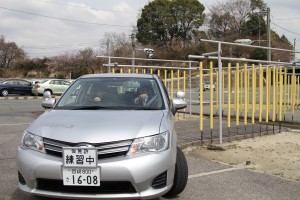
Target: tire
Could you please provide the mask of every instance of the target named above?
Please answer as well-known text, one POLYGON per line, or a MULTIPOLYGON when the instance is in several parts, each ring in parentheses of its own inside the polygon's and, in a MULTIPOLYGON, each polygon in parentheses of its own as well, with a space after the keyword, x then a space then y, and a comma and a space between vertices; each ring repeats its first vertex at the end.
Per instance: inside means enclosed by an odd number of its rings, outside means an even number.
MULTIPOLYGON (((48 89, 44 90, 44 92, 49 91, 52 96, 53 94, 53 93, 51 89, 48 89)), ((42 95, 43 95, 43 94, 42 93, 42 95)))
POLYGON ((7 96, 9 93, 10 92, 6 89, 2 89, 4 90, 1 90, 1 96, 7 96))
POLYGON ((167 198, 171 198, 176 196, 182 192, 185 188, 187 183, 188 177, 188 167, 187 162, 185 156, 182 151, 178 146, 177 148, 177 152, 175 169, 174 180, 172 188, 164 195, 163 196, 167 198))

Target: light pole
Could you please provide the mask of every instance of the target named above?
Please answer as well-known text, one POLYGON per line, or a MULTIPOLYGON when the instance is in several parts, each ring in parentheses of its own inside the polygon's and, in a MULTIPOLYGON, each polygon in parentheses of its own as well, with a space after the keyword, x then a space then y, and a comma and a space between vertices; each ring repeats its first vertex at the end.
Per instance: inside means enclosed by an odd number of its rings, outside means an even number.
POLYGON ((260 46, 260 42, 263 41, 268 41, 266 40, 258 40, 244 39, 238 39, 234 41, 234 43, 238 43, 247 45, 251 45, 253 43, 257 41, 259 42, 259 46, 260 46))

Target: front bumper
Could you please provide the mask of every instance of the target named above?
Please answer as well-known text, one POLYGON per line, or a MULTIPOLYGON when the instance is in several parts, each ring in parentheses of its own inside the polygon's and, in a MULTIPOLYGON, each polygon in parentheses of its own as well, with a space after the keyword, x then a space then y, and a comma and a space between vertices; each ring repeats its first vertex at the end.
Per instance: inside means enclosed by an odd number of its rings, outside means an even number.
MULTIPOLYGON (((18 169, 26 184, 19 183, 19 188, 24 191, 37 195, 51 197, 75 199, 136 199, 147 199, 156 198, 166 193, 171 187, 173 183, 176 158, 176 145, 175 148, 170 148, 164 152, 152 153, 147 153, 134 156, 128 156, 110 159, 98 160, 98 166, 100 167, 101 181, 106 182, 117 182, 121 181, 130 182, 135 190, 135 192, 127 193, 126 192, 117 194, 113 192, 111 193, 106 192, 104 193, 93 193, 83 192, 79 193, 75 191, 66 191, 42 189, 38 189, 38 180, 41 179, 62 181, 62 158, 55 157, 30 150, 25 150, 19 147, 18 150, 18 169), (166 186, 161 188, 156 189, 152 187, 153 180, 163 173, 167 173, 166 186)), ((101 190, 101 182, 100 186, 99 190, 101 190)))

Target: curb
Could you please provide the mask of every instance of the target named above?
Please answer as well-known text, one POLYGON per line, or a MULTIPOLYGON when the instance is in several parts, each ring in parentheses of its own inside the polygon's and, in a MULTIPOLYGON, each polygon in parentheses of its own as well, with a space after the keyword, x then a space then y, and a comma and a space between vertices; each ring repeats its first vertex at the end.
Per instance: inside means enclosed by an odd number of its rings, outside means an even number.
POLYGON ((10 96, 8 97, 0 97, 0 100, 42 100, 43 98, 44 97, 32 96, 10 96))
MULTIPOLYGON (((8 96, 4 97, 0 97, 0 100, 43 100, 43 97, 41 96, 8 96)), ((53 98, 58 99, 61 97, 59 96, 53 96, 53 98)))
MULTIPOLYGON (((196 140, 191 142, 179 144, 177 145, 183 150, 188 150, 189 148, 193 148, 197 147, 202 146, 206 147, 211 150, 215 150, 224 151, 231 146, 232 146, 232 143, 230 142, 237 141, 247 139, 255 138, 260 136, 264 136, 276 134, 280 133, 279 130, 275 130, 274 133, 269 133, 265 131, 260 133, 256 133, 243 135, 236 135, 229 138, 228 137, 224 137, 223 139, 223 143, 221 145, 218 138, 214 138, 211 144, 211 140, 210 139, 206 139, 201 142, 200 140, 196 140)), ((286 131, 294 132, 287 128, 285 130, 284 128, 281 132, 286 131)), ((300 133, 300 131, 296 132, 295 130, 296 133, 300 133)))

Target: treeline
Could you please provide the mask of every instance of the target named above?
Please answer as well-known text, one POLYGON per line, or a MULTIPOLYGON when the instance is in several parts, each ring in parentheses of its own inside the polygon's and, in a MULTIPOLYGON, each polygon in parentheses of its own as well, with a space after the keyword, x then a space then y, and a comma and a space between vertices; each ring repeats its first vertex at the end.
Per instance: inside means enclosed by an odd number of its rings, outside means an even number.
MULTIPOLYGON (((210 6, 208 9, 208 15, 204 13, 205 7, 197 0, 152 0, 143 8, 137 21, 137 26, 133 28, 131 37, 128 37, 128 33, 106 33, 101 42, 103 45, 99 51, 89 48, 70 54, 62 54, 57 56, 51 57, 29 59, 25 52, 13 42, 7 42, 2 35, 0 39, 0 77, 14 77, 18 76, 31 77, 45 77, 52 76, 74 78, 86 73, 105 72, 107 69, 102 65, 109 62, 107 59, 96 58, 97 55, 101 55, 121 57, 132 57, 133 47, 137 58, 148 56, 142 51, 138 51, 146 47, 155 49, 155 58, 172 59, 187 59, 189 54, 194 54, 199 55, 206 52, 216 51, 217 46, 199 42, 200 38, 232 42, 237 39, 246 38, 252 40, 254 45, 266 46, 267 36, 266 5, 263 0, 231 0, 219 2, 210 6)), ((263 60, 267 60, 267 51, 260 49, 253 49, 231 46, 224 46, 222 49, 222 56, 229 57, 243 57, 252 59, 263 60)), ((272 29, 271 34, 272 47, 287 49, 294 48, 284 35, 280 36, 272 29)), ((292 59, 290 53, 286 52, 274 52, 272 54, 272 60, 289 61, 292 59)), ((131 64, 130 60, 125 61, 121 60, 122 64, 131 64)), ((140 64, 152 64, 148 61, 140 64)))

